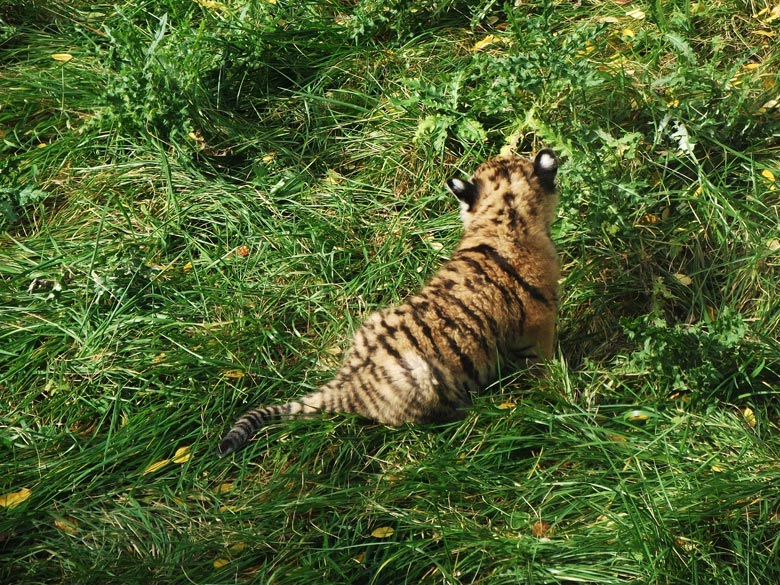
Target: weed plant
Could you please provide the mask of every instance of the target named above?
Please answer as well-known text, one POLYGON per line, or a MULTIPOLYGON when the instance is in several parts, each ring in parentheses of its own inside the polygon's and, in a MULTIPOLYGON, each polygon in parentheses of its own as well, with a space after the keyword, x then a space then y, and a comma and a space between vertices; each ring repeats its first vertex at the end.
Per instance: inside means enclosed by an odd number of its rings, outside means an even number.
POLYGON ((0 583, 595 583, 736 584, 780 582, 780 290, 780 7, 769 2, 549 2, 197 0, 74 1, 17 0, 0 4, 0 583), (559 151, 561 204, 554 232, 564 267, 558 350, 542 378, 510 373, 481 396, 465 422, 391 429, 341 414, 270 426, 245 451, 217 460, 216 442, 248 405, 290 399, 325 381, 334 372, 351 332, 370 311, 398 301, 418 288, 447 256, 459 237, 457 209, 441 185, 508 147, 526 154, 546 145, 559 151))

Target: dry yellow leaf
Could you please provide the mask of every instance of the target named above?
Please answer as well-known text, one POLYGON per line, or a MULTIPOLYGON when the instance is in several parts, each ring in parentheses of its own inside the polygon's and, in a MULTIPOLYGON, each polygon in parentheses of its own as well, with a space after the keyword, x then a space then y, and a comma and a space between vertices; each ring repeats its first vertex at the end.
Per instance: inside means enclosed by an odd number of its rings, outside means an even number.
POLYGON ((773 172, 767 169, 765 169, 761 171, 761 176, 767 180, 771 182, 775 182, 775 176, 773 172))
POLYGON ((692 278, 684 274, 680 273, 676 273, 672 275, 679 283, 686 287, 691 286, 693 282, 692 278))
POLYGON ((142 472, 142 475, 146 475, 154 472, 164 467, 170 463, 170 459, 164 459, 151 464, 142 472))
POLYGON ((195 0, 196 3, 202 6, 207 9, 212 10, 225 10, 225 5, 220 2, 212 0, 195 0))
POLYGON ((177 449, 171 461, 177 464, 182 464, 188 461, 191 457, 190 450, 190 446, 185 446, 177 449))
POLYGON ((51 58, 57 61, 62 62, 67 62, 73 59, 73 55, 66 53, 56 53, 51 55, 51 58))
POLYGON ((595 50, 595 46, 594 45, 590 43, 586 43, 585 47, 582 49, 577 51, 578 56, 584 56, 589 54, 595 50))
POLYGON ((223 372, 223 376, 230 379, 239 379, 243 378, 246 373, 241 370, 235 369, 233 370, 227 370, 223 372))
POLYGON ((646 18, 646 14, 640 9, 637 9, 626 12, 626 15, 637 20, 642 20, 646 18))
POLYGON ((352 562, 353 561, 359 564, 362 564, 365 558, 365 551, 360 553, 356 556, 352 558, 352 562))
POLYGON ((78 523, 75 519, 69 518, 63 518, 61 519, 55 519, 54 523, 56 528, 65 533, 71 535, 73 535, 77 533, 79 529, 78 527, 78 523))
POLYGON ((532 529, 532 533, 534 537, 540 538, 549 535, 551 531, 551 528, 549 522, 542 520, 538 520, 533 524, 532 529))
POLYGON ((234 485, 232 482, 226 482, 221 484, 213 491, 217 494, 223 494, 227 493, 232 490, 232 489, 234 485))
POLYGON ((371 536, 377 538, 387 538, 391 537, 394 533, 394 529, 392 527, 388 527, 380 527, 375 529, 371 532, 371 536))
POLYGON ((653 214, 645 214, 641 219, 639 223, 647 225, 648 224, 654 224, 658 222, 659 221, 659 217, 657 215, 653 214))
POLYGON ((472 52, 478 52, 496 43, 500 42, 500 37, 490 34, 474 44, 471 49, 472 52))
POLYGON ((214 568, 218 569, 223 567, 229 564, 231 562, 227 559, 223 558, 218 558, 213 561, 213 564, 214 568))
POLYGON ((191 271, 193 267, 193 265, 191 261, 189 261, 182 267, 183 272, 187 273, 191 271))
POLYGON ((754 411, 749 407, 745 407, 742 413, 746 423, 752 428, 755 428, 756 424, 756 419, 754 411))
POLYGON ((15 492, 12 492, 0 495, 0 507, 13 508, 25 501, 31 496, 31 490, 27 488, 23 488, 15 492))
POLYGON ((634 31, 630 28, 624 28, 621 32, 621 36, 629 38, 633 38, 636 36, 634 31))
POLYGON ((246 543, 242 542, 236 542, 228 547, 228 551, 232 553, 239 553, 246 549, 246 543))
POLYGON ((755 15, 758 16, 768 16, 763 22, 770 23, 780 18, 780 3, 771 8, 767 7, 764 8, 755 15))
POLYGON ((246 510, 246 507, 240 506, 238 506, 240 507, 223 505, 219 507, 219 511, 222 512, 233 512, 233 513, 242 511, 246 510))
POLYGON ((767 100, 758 110, 761 115, 768 110, 773 110, 780 104, 780 100, 776 99, 767 100))
POLYGON ((497 408, 502 409, 510 409, 515 407, 516 403, 512 401, 507 401, 498 405, 497 408))
POLYGON ((713 472, 720 473, 726 470, 721 466, 716 464, 715 464, 711 466, 711 469, 713 472))

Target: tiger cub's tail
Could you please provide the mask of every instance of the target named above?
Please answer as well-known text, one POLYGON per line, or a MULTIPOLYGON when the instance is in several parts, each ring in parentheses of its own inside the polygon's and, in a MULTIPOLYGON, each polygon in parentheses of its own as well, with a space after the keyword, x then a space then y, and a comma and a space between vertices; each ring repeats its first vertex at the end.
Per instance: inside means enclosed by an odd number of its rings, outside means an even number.
POLYGON ((251 409, 238 419, 231 430, 223 437, 218 446, 218 456, 222 458, 242 448, 259 429, 268 424, 281 420, 308 416, 319 412, 334 410, 334 389, 327 386, 297 400, 282 404, 269 406, 261 406, 251 409))

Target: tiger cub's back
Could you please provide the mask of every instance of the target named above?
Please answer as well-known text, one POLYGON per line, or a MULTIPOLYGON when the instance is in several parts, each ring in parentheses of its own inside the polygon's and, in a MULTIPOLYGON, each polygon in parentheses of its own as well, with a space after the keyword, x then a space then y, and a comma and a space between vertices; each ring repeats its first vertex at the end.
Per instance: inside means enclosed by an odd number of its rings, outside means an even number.
POLYGON ((242 447, 257 429, 271 421, 325 411, 353 412, 386 424, 453 420, 464 416, 471 395, 496 379, 499 361, 512 358, 541 359, 552 355, 557 307, 558 258, 549 233, 557 202, 554 183, 559 162, 552 151, 544 149, 532 160, 511 156, 498 157, 483 163, 469 180, 449 179, 448 188, 460 200, 464 234, 454 253, 422 290, 400 305, 370 315, 356 333, 342 365, 334 378, 317 391, 287 404, 254 408, 242 416, 219 444, 220 457, 242 447))

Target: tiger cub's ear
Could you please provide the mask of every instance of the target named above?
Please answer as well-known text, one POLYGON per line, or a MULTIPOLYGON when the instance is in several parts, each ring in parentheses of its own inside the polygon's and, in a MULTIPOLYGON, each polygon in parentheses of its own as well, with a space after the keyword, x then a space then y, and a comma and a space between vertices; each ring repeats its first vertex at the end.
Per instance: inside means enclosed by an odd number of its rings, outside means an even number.
POLYGON ((472 183, 466 180, 462 180, 457 178, 452 178, 447 180, 447 186, 451 193, 457 197, 465 206, 466 210, 470 211, 475 203, 478 195, 477 187, 472 183))
POLYGON ((539 179, 544 188, 551 191, 555 189, 555 180, 558 168, 558 160, 554 152, 550 149, 545 148, 539 151, 536 156, 533 163, 534 167, 534 173, 539 179))

